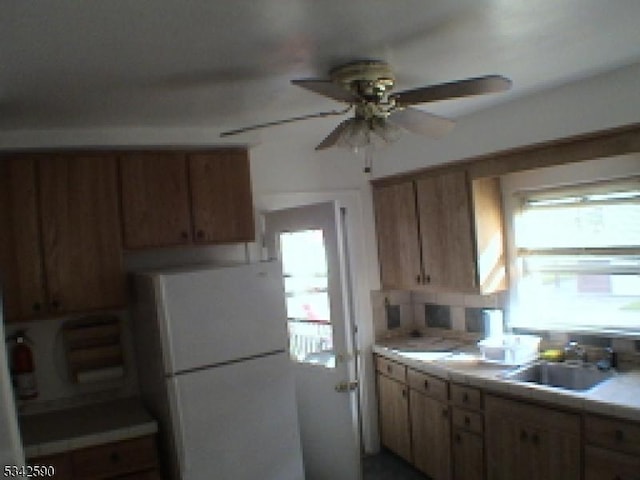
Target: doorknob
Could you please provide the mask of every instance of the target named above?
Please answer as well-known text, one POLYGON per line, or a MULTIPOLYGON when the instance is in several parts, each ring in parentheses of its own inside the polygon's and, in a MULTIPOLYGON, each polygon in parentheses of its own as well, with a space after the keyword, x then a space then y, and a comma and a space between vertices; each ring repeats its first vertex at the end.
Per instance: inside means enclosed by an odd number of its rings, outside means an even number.
POLYGON ((341 393, 349 392, 357 389, 358 385, 358 381, 354 381, 350 382, 342 382, 338 383, 335 387, 335 391, 341 393))

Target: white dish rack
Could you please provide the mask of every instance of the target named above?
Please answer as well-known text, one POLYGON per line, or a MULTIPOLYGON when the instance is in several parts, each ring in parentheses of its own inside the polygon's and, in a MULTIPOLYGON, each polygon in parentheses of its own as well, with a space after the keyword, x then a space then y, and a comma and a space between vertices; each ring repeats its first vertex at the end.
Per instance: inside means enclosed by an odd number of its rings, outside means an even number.
POLYGON ((533 335, 522 335, 508 334, 505 335, 487 338, 478 342, 478 346, 482 355, 484 361, 511 366, 515 366, 524 364, 537 358, 541 337, 533 335))

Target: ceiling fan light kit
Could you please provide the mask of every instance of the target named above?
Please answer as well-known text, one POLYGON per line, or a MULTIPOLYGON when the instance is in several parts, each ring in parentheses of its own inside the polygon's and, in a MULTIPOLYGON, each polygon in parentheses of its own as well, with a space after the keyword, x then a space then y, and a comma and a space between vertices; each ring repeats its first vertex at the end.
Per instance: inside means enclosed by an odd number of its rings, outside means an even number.
POLYGON ((357 150, 365 148, 370 160, 371 149, 391 143, 399 139, 402 128, 424 136, 438 137, 448 133, 454 126, 454 121, 413 108, 413 105, 449 99, 506 91, 511 87, 511 81, 503 76, 493 75, 473 78, 392 93, 395 82, 395 77, 388 63, 377 60, 361 60, 334 68, 329 73, 329 79, 308 79, 292 80, 293 84, 350 106, 346 110, 322 112, 223 132, 221 136, 233 135, 249 131, 311 118, 341 115, 353 109, 355 116, 341 122, 315 149, 322 150, 335 146, 357 150))

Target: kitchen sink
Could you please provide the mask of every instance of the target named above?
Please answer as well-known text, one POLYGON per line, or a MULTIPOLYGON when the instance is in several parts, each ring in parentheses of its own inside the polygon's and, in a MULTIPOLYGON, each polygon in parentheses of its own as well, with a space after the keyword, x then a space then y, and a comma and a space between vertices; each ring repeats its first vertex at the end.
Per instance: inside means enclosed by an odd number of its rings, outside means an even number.
POLYGON ((531 365, 512 372, 506 375, 505 378, 512 380, 543 385, 575 391, 585 391, 605 381, 614 375, 614 370, 599 370, 594 365, 586 364, 554 363, 538 362, 531 365))

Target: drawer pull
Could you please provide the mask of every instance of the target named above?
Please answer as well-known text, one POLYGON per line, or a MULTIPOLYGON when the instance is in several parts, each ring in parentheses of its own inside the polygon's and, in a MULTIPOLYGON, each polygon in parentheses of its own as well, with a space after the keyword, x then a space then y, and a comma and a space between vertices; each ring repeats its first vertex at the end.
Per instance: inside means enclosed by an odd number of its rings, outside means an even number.
POLYGON ((462 442, 462 438, 461 438, 460 434, 456 434, 455 437, 456 442, 459 444, 462 442))
POLYGON ((537 433, 534 433, 532 436, 532 441, 534 445, 538 445, 539 443, 539 437, 537 433))
POLYGON ((187 240, 189 237, 188 232, 184 231, 182 231, 181 234, 181 238, 185 240, 187 240))
POLYGON ((406 390, 404 389, 402 389, 401 394, 402 392, 402 397, 405 398, 406 398, 406 390))
POLYGON ((429 388, 429 384, 428 380, 424 380, 424 387, 427 391, 429 388))
POLYGON ((39 312, 41 309, 42 308, 40 303, 39 302, 35 302, 32 307, 33 311, 35 312, 39 312))
POLYGON ((110 459, 111 463, 118 463, 120 460, 120 455, 116 452, 112 452, 110 455, 110 459))
POLYGON ((388 373, 391 374, 392 372, 392 367, 391 365, 387 365, 387 369, 386 367, 388 373))
POLYGON ((521 430, 520 435, 520 440, 524 442, 526 442, 528 439, 528 435, 526 431, 525 430, 521 430))
POLYGON ((469 397, 467 393, 464 393, 462 397, 463 402, 466 403, 469 401, 469 397))
POLYGON ((470 418, 467 416, 464 417, 464 423, 466 427, 467 425, 467 428, 470 424, 470 418))
POLYGON ((446 418, 447 416, 448 418, 448 409, 444 408, 442 411, 442 416, 446 418))

